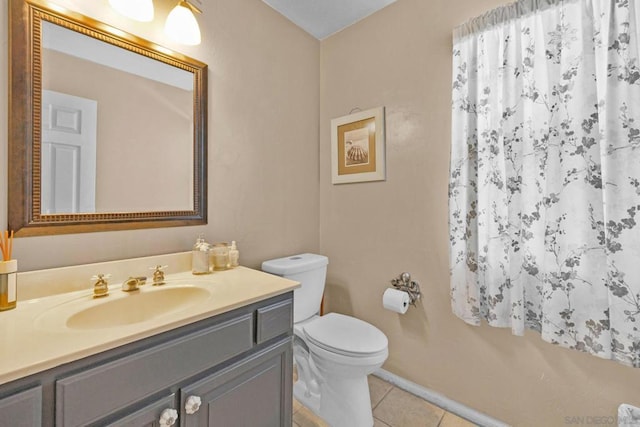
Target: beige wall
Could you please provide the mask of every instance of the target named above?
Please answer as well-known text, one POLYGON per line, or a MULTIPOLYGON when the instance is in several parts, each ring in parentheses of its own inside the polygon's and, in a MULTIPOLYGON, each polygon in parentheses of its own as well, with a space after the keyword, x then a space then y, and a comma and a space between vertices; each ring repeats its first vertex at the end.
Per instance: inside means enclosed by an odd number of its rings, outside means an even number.
MULTIPOLYGON (((208 0, 202 3, 203 14, 198 17, 203 35, 203 43, 193 48, 174 44, 163 35, 162 26, 169 11, 176 3, 171 0, 155 0, 156 20, 150 23, 137 23, 120 16, 111 10, 107 1, 57 0, 59 4, 193 57, 209 65, 209 220, 207 226, 109 232, 15 239, 14 253, 22 270, 27 270, 189 250, 198 234, 202 233, 211 241, 238 240, 242 264, 257 267, 262 260, 299 251, 318 251, 319 196, 318 191, 319 43, 259 0, 208 0)), ((0 0, 0 136, 0 164, 6 165, 7 105, 7 18, 8 0, 0 0)), ((0 230, 7 225, 7 183, 4 165, 0 183, 0 230)))
POLYGON ((527 333, 525 337, 513 337, 509 330, 468 326, 451 314, 448 278, 447 194, 450 129, 452 27, 506 2, 501 0, 400 0, 373 16, 322 42, 321 51, 320 174, 320 207, 321 251, 330 258, 328 277, 328 309, 355 315, 377 325, 389 337, 390 357, 383 368, 501 420, 520 426, 564 426, 567 416, 613 416, 621 402, 639 403, 640 371, 543 342, 537 333, 527 333), (363 109, 386 106, 387 144, 387 178, 386 182, 331 185, 330 168, 330 119, 347 114, 355 107, 363 109), (403 316, 381 309, 381 296, 389 281, 403 271, 409 271, 422 284, 423 300, 403 316))

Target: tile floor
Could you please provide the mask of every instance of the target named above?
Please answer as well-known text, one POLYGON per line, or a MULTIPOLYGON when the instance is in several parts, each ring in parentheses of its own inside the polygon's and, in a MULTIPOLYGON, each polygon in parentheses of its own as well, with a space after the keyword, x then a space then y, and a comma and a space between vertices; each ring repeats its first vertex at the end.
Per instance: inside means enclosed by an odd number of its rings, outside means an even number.
MULTIPOLYGON (((374 427, 471 427, 476 425, 394 386, 371 374, 368 379, 369 383, 374 420, 374 427)), ((293 427, 329 427, 327 423, 317 417, 309 410, 294 399, 293 412, 293 427)))

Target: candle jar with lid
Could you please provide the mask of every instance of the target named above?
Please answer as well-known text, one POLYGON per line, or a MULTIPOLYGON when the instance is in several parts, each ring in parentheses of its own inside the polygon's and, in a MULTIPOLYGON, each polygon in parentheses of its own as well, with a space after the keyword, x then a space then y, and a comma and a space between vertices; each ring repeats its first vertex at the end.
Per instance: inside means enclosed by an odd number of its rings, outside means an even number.
POLYGON ((221 271, 229 269, 229 247, 228 243, 224 242, 219 242, 212 245, 210 249, 210 262, 213 271, 221 271))

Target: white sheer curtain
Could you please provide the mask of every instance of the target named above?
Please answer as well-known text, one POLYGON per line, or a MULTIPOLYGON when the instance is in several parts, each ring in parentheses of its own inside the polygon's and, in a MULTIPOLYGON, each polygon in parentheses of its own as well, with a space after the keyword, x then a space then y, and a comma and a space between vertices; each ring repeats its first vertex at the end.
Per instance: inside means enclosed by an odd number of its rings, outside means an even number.
POLYGON ((478 325, 484 318, 491 326, 510 327, 514 334, 522 335, 525 328, 538 330, 546 341, 609 358, 630 366, 640 367, 640 3, 635 0, 523 0, 490 12, 454 30, 452 145, 449 192, 451 292, 453 312, 466 322, 478 325))

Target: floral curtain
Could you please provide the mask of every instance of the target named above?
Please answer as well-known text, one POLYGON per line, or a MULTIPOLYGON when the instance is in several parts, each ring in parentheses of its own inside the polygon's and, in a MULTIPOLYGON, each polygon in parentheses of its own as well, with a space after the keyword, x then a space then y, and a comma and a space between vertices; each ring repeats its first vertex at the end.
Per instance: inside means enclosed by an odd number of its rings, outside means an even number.
POLYGON ((451 292, 453 313, 474 326, 484 319, 492 326, 511 328, 514 334, 522 335, 526 327, 540 332, 544 340, 640 368, 640 1, 631 0, 522 0, 481 16, 455 30, 453 57, 453 113, 449 197, 451 292))

